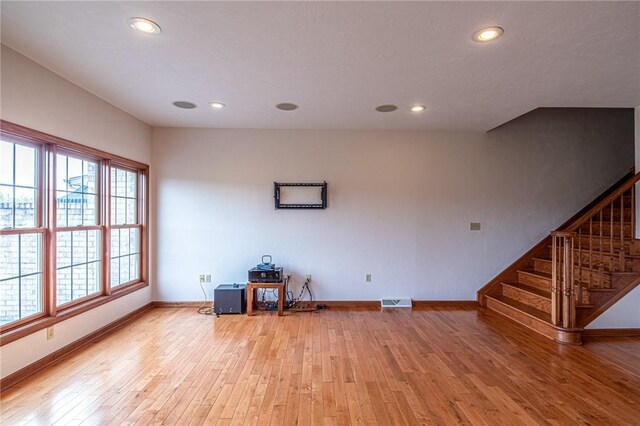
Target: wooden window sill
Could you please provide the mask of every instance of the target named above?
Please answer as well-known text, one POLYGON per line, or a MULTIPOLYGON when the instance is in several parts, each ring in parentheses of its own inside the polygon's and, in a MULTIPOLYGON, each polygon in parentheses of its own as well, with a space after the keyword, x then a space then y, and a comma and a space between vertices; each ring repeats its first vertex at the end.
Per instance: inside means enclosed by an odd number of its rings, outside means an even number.
POLYGON ((92 298, 82 303, 80 303, 59 311, 56 316, 50 317, 43 317, 35 319, 21 326, 7 330, 0 335, 0 347, 58 323, 66 320, 131 293, 148 286, 147 282, 142 281, 114 289, 110 295, 104 295, 92 298))

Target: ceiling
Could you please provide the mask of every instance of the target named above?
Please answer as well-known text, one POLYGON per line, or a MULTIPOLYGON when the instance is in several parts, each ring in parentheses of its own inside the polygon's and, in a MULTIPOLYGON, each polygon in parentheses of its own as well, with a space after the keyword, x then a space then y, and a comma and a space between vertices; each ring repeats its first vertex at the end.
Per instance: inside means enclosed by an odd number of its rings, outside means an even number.
POLYGON ((248 128, 371 129, 423 130, 427 129, 488 130, 537 107, 631 107, 640 105, 640 2, 183 2, 17 2, 1 1, 1 42, 153 126, 248 128), (160 24, 162 33, 154 36, 138 33, 127 26, 130 17, 146 17, 160 24), (505 28, 504 36, 492 43, 482 44, 470 40, 474 31, 494 24, 505 28), (197 103, 196 110, 180 110, 171 104, 178 99, 197 103), (375 107, 389 102, 401 108, 393 113, 376 113, 375 107), (300 105, 297 111, 283 112, 273 107, 283 101, 300 105), (219 100, 228 106, 222 110, 212 110, 206 103, 219 100), (408 108, 415 104, 427 105, 427 112, 409 113, 408 108))

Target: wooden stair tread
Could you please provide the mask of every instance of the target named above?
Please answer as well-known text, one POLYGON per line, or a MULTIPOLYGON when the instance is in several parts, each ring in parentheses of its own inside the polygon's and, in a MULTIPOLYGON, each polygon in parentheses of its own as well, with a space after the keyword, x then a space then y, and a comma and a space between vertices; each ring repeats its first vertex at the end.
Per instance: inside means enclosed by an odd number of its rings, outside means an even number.
POLYGON ((541 311, 530 306, 507 297, 500 295, 495 295, 493 296, 487 296, 487 297, 516 309, 534 318, 547 323, 551 324, 551 314, 541 311))
POLYGON ((538 296, 547 298, 551 299, 551 293, 532 286, 515 281, 505 280, 507 281, 503 281, 503 284, 513 287, 518 289, 538 296))

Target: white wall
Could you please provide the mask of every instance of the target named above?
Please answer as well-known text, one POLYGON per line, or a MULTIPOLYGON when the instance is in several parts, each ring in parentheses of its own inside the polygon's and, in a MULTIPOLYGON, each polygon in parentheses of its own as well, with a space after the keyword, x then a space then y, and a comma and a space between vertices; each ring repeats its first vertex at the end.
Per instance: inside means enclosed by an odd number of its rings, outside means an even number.
MULTIPOLYGON (((148 164, 151 162, 151 127, 91 94, 5 46, 1 46, 0 115, 2 119, 148 164)), ((151 301, 151 289, 148 287, 55 325, 55 338, 47 342, 44 330, 0 347, 1 373, 4 377, 144 305, 151 301)))
POLYGON ((409 297, 420 300, 475 299, 475 292, 500 271, 626 173, 633 162, 633 142, 629 110, 538 110, 489 133, 256 130, 154 129, 153 158, 157 244, 155 248, 157 281, 153 300, 180 301, 202 300, 196 277, 202 273, 212 273, 214 283, 208 286, 209 296, 217 283, 246 281, 246 270, 257 263, 262 254, 270 254, 299 284, 306 273, 311 273, 317 300, 373 300, 383 297, 409 297), (273 181, 308 182, 324 180, 329 182, 329 207, 325 210, 273 210, 273 181), (470 221, 482 222, 482 232, 468 231, 470 221), (363 282, 366 273, 372 273, 372 284, 363 282))
POLYGON ((637 287, 586 327, 587 329, 618 328, 640 328, 640 287, 637 287))

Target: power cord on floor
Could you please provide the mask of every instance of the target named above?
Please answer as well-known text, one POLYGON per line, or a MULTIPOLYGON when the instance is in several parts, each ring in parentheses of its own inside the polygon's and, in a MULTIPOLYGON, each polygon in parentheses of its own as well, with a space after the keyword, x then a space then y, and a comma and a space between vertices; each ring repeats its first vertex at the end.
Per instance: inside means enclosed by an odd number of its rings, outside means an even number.
POLYGON ((204 305, 198 309, 197 313, 204 315, 213 315, 220 316, 214 312, 213 302, 211 306, 207 306, 207 296, 202 282, 200 282, 200 286, 204 296, 204 305))

